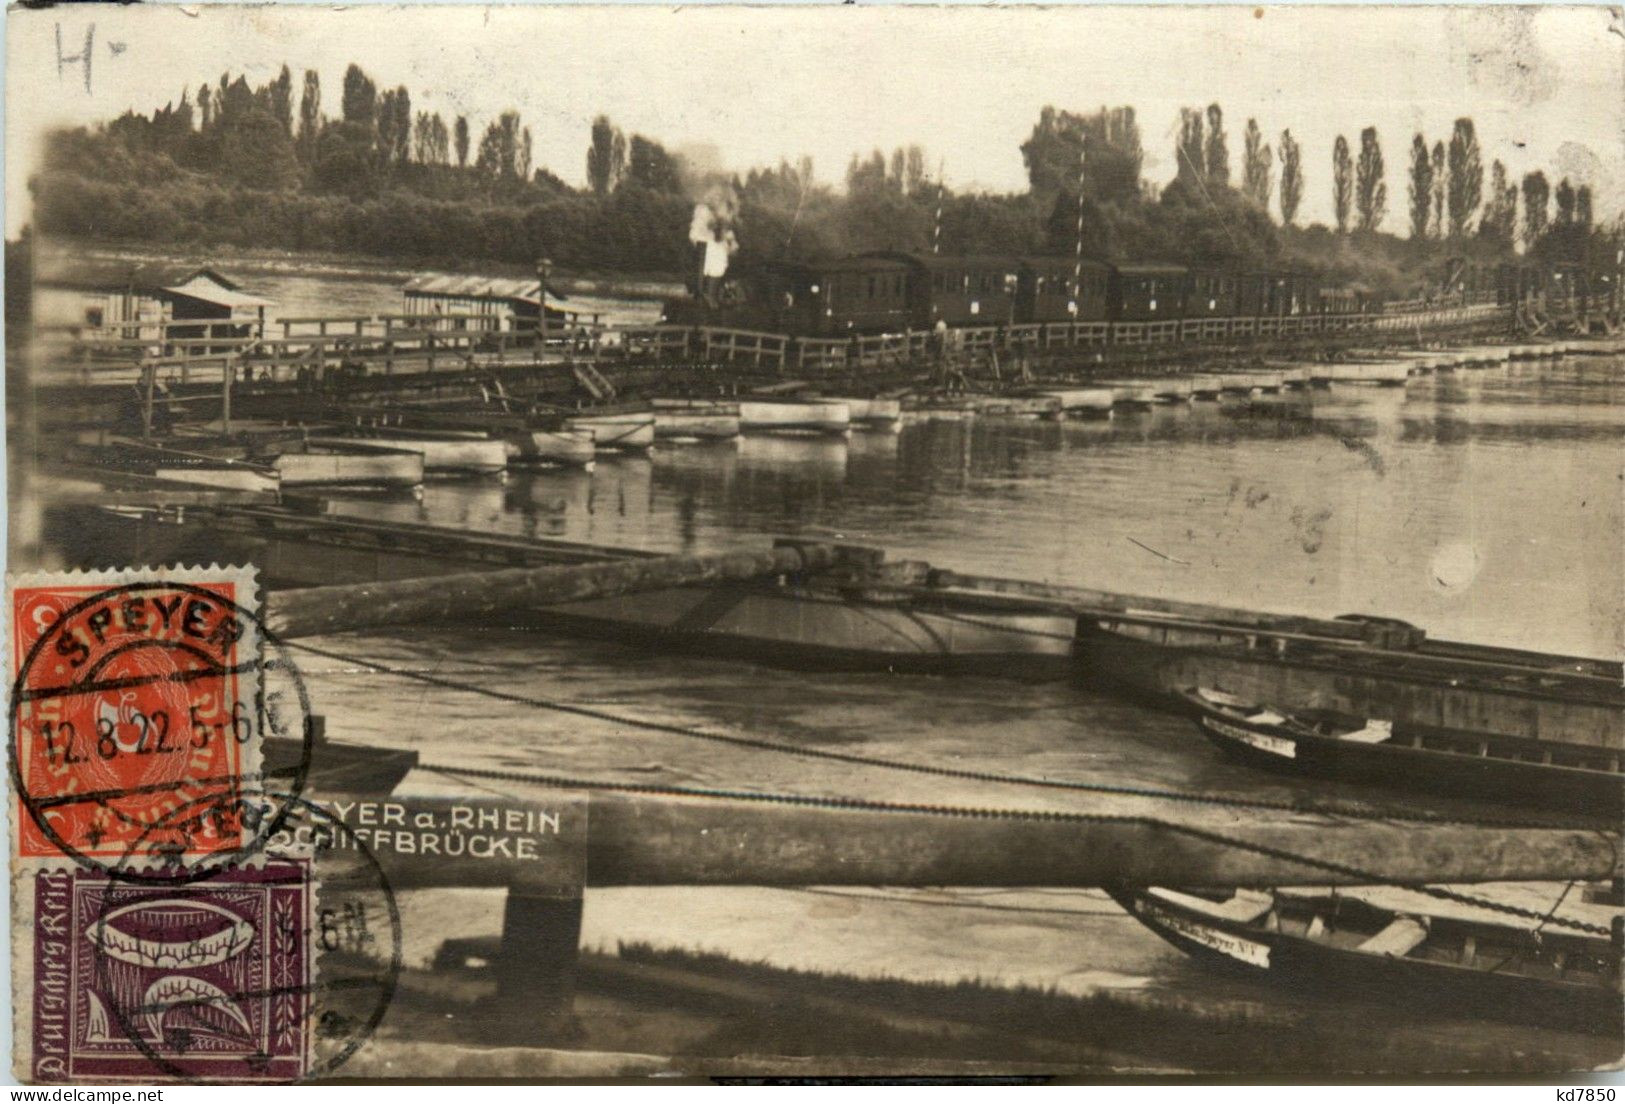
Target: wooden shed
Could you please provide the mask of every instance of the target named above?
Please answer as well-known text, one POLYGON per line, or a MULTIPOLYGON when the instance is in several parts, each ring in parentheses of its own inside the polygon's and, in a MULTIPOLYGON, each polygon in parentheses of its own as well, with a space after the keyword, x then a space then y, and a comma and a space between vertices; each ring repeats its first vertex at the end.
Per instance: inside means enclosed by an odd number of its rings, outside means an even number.
MULTIPOLYGON (((403 286, 405 315, 430 321, 440 318, 448 320, 445 328, 531 331, 535 330, 542 299, 540 280, 476 276, 431 275, 414 277, 403 286)), ((587 320, 580 313, 558 305, 567 298, 551 285, 547 290, 547 316, 550 326, 563 329, 587 320)))
POLYGON ((275 302, 247 291, 239 282, 212 267, 193 264, 141 263, 56 257, 42 259, 35 267, 32 311, 37 325, 107 330, 131 339, 207 337, 230 338, 263 336, 266 312, 275 302))

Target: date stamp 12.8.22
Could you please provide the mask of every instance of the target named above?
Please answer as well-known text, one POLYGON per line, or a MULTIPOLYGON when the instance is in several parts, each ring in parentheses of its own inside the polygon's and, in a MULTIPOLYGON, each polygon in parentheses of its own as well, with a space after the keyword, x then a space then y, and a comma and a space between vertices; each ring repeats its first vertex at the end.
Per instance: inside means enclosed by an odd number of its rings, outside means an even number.
MULTIPOLYGON (((12 777, 18 793, 17 854, 23 859, 68 856, 94 869, 107 869, 139 841, 154 840, 152 828, 177 807, 211 794, 231 794, 258 771, 265 712, 261 691, 262 645, 252 568, 214 568, 54 574, 14 578, 9 581, 12 777)), ((188 855, 232 852, 242 847, 241 826, 224 822, 218 831, 193 825, 180 847, 188 855)))

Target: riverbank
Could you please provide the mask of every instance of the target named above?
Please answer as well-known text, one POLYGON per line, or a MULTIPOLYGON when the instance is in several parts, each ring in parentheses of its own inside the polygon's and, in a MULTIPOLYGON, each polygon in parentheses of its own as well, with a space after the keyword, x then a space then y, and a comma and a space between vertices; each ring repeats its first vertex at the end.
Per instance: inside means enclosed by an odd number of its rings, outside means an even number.
MULTIPOLYGON (((1547 1029, 1444 1020, 1316 995, 1312 1015, 1298 1002, 1283 1007, 1263 983, 1233 983, 1227 997, 1182 961, 1157 966, 1158 973, 1192 973, 1186 992, 1129 986, 1088 988, 1015 962, 1015 973, 922 969, 919 954, 886 966, 833 967, 850 958, 836 946, 895 945, 902 930, 968 951, 1021 941, 1054 957, 1123 955, 1132 964, 1174 954, 1093 891, 930 892, 736 889, 590 891, 585 947, 577 966, 573 1015, 546 1025, 506 1023, 498 1011, 494 938, 461 939, 434 959, 435 970, 409 965, 379 1039, 457 1048, 472 1071, 537 1046, 564 1046, 575 1052, 660 1055, 673 1075, 853 1075, 884 1053, 891 1073, 1065 1076, 1175 1074, 1447 1074, 1464 1070, 1530 1075, 1602 1066, 1617 1057, 1613 1040, 1547 1029), (723 953, 700 948, 710 942, 646 919, 655 915, 727 914, 727 940, 758 946, 809 907, 801 948, 723 953), (661 926, 668 933, 653 940, 615 938, 614 929, 648 932, 661 926)), ((469 891, 407 894, 407 918, 461 928, 484 908, 469 891)))

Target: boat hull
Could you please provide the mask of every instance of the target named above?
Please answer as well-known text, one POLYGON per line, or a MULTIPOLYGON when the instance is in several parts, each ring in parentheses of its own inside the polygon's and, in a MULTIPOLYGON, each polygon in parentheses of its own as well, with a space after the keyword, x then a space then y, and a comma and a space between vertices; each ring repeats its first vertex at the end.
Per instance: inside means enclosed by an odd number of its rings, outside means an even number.
POLYGON ((1058 400, 1062 414, 1083 417, 1110 417, 1116 394, 1111 387, 1092 387, 1088 388, 1067 389, 1045 392, 1044 396, 1058 400))
POLYGON ((900 422, 902 415, 902 405, 899 399, 863 399, 837 398, 829 401, 843 403, 848 407, 849 421, 853 424, 872 425, 888 425, 900 422))
POLYGON ((274 459, 273 467, 283 488, 307 486, 355 486, 414 487, 421 485, 426 473, 422 454, 402 452, 360 454, 356 453, 313 452, 309 453, 284 453, 274 459))
POLYGON ((654 446, 656 421, 654 414, 574 416, 566 420, 565 428, 571 431, 592 433, 597 451, 644 451, 654 446))
POLYGON ((1253 723, 1200 704, 1191 697, 1201 732, 1228 756, 1253 767, 1285 773, 1454 796, 1467 796, 1547 809, 1568 814, 1605 817, 1615 824, 1625 813, 1625 776, 1606 772, 1455 753, 1400 743, 1407 735, 1399 731, 1384 743, 1368 744, 1294 731, 1280 726, 1253 723))
POLYGON ((279 480, 274 473, 245 465, 218 468, 187 465, 174 467, 155 467, 152 474, 154 478, 171 483, 194 487, 267 493, 275 493, 279 488, 279 480))
POLYGON ((1071 619, 1060 615, 978 610, 974 615, 923 602, 866 601, 804 587, 748 584, 677 588, 546 607, 525 619, 532 625, 649 643, 680 643, 684 648, 772 663, 790 663, 828 668, 924 672, 962 671, 1036 681, 1060 680, 1071 671, 1071 619))
POLYGON ((839 435, 849 432, 851 427, 850 409, 845 402, 740 402, 739 407, 740 426, 743 433, 794 432, 839 435))
POLYGON ((1358 647, 1278 652, 1262 639, 1252 648, 1238 634, 1177 629, 1141 629, 1087 616, 1079 620, 1078 658, 1081 675, 1157 701, 1180 703, 1183 692, 1194 686, 1210 687, 1287 712, 1319 711, 1393 721, 1394 725, 1467 731, 1616 750, 1625 745, 1625 715, 1613 698, 1570 697, 1414 673, 1401 663, 1379 664, 1369 661, 1380 658, 1358 647))
POLYGON ((510 460, 521 463, 554 463, 575 466, 590 466, 597 454, 594 436, 591 432, 575 431, 526 430, 510 434, 506 439, 509 447, 510 460))
POLYGON ((1202 913, 1149 891, 1108 887, 1117 903, 1154 933, 1193 958, 1226 971, 1318 993, 1349 995, 1394 1007, 1452 1017, 1468 1016, 1548 1024, 1576 1031, 1617 1034, 1621 1023, 1620 993, 1601 986, 1523 976, 1441 962, 1361 952, 1202 913))
POLYGON ((436 439, 402 437, 398 438, 336 438, 314 439, 312 443, 320 446, 362 453, 391 454, 407 453, 420 456, 425 473, 440 475, 491 475, 503 472, 508 464, 508 449, 504 441, 487 439, 436 439))
POLYGON ((672 410, 657 410, 655 416, 655 438, 661 439, 731 440, 741 435, 740 418, 735 414, 707 413, 672 410))
MULTIPOLYGON (((790 667, 889 672, 965 673, 1037 681, 1060 680, 1072 674, 1071 616, 1006 608, 963 608, 938 599, 852 594, 837 590, 766 582, 667 589, 508 613, 516 626, 558 633, 790 667)), ((413 527, 393 527, 380 535, 373 523, 289 514, 288 528, 258 523, 270 514, 253 515, 242 524, 204 521, 201 511, 189 511, 180 522, 87 507, 74 507, 53 513, 51 540, 71 562, 90 564, 104 547, 126 547, 136 562, 195 562, 208 557, 256 563, 262 584, 271 590, 431 576, 495 565, 611 561, 643 553, 556 541, 544 562, 524 554, 546 544, 492 535, 476 538, 490 548, 480 561, 458 557, 445 531, 422 526, 426 540, 415 540, 413 527)))

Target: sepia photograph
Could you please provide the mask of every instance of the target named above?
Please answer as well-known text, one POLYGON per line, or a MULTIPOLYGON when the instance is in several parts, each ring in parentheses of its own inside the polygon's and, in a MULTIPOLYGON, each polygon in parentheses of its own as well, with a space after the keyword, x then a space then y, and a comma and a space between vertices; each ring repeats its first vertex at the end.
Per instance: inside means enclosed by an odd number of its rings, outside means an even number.
POLYGON ((258 1084, 877 1082, 1616 1082, 1625 1053, 1625 14, 1602 6, 71 4, 9 7, 5 32, 5 409, 11 1084, 57 1087, 258 1084))

